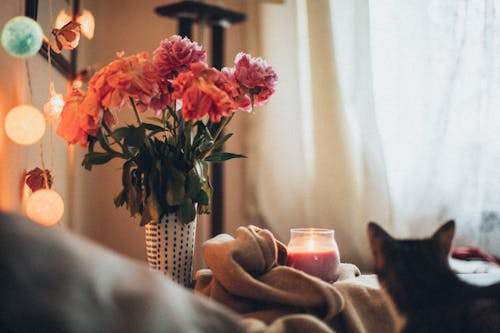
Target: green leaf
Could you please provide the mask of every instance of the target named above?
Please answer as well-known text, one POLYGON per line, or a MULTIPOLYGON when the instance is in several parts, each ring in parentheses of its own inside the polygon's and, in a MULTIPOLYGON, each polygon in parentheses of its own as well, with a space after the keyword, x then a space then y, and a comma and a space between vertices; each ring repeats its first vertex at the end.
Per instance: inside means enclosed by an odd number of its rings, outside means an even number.
POLYGON ((167 106, 168 110, 168 113, 173 117, 176 122, 179 122, 179 119, 174 109, 169 106, 167 106))
POLYGON ((148 123, 143 123, 144 127, 148 130, 157 132, 164 131, 164 128, 161 126, 156 125, 148 123))
POLYGON ((181 204, 183 201, 186 193, 185 190, 185 182, 186 178, 184 174, 180 171, 175 168, 172 164, 168 165, 166 170, 167 176, 167 189, 166 198, 168 206, 173 206, 181 204))
POLYGON ((221 147, 227 140, 233 136, 233 133, 229 133, 222 138, 216 141, 213 148, 211 148, 215 151, 221 147))
POLYGON ((192 123, 190 121, 186 121, 183 125, 183 130, 185 137, 185 147, 189 147, 192 146, 194 138, 193 127, 192 123))
POLYGON ((149 212, 150 211, 146 209, 146 211, 145 209, 142 215, 141 213, 141 217, 140 226, 144 226, 153 220, 150 215, 149 212))
POLYGON ((125 152, 129 158, 133 158, 134 157, 138 155, 140 151, 138 147, 131 146, 127 146, 125 147, 126 151, 125 152))
POLYGON ((167 204, 171 206, 179 205, 182 201, 185 195, 185 193, 184 184, 177 183, 173 182, 168 182, 167 189, 166 200, 167 198, 167 204))
POLYGON ((216 163, 224 162, 224 161, 235 158, 246 158, 246 156, 242 155, 225 152, 216 152, 205 158, 205 161, 216 163))
POLYGON ((124 163, 122 169, 122 184, 125 190, 129 188, 131 186, 131 182, 130 171, 134 163, 133 161, 129 160, 124 163))
POLYGON ((212 149, 214 143, 212 140, 208 140, 204 139, 206 140, 201 140, 201 142, 198 146, 198 151, 199 151, 201 156, 202 156, 212 149))
POLYGON ((84 158, 81 165, 85 167, 85 169, 90 170, 92 169, 92 165, 99 165, 104 164, 108 162, 115 157, 116 157, 116 155, 106 152, 88 152, 84 157, 84 158))
POLYGON ((202 160, 196 159, 194 161, 194 169, 199 178, 201 182, 202 183, 203 183, 207 181, 208 171, 208 163, 202 160))
POLYGON ((204 129, 206 136, 210 139, 208 140, 213 140, 213 136, 211 131, 210 130, 210 125, 206 126, 205 125, 204 129))
POLYGON ((198 214, 210 214, 211 210, 211 206, 210 201, 212 196, 213 190, 211 186, 209 181, 206 181, 206 182, 202 184, 202 189, 199 196, 195 201, 198 202, 197 209, 198 214))
POLYGON ((201 121, 196 121, 193 126, 194 127, 196 127, 196 135, 194 139, 195 142, 199 141, 203 136, 206 130, 206 128, 205 124, 201 121))
POLYGON ((123 186, 126 190, 127 198, 127 206, 129 210, 131 216, 135 216, 137 213, 142 215, 143 211, 142 206, 142 189, 140 176, 137 172, 137 168, 132 168, 132 161, 129 161, 124 164, 122 179, 123 186))
POLYGON ((87 137, 88 141, 89 139, 88 152, 93 152, 94 150, 95 143, 98 141, 95 139, 95 137, 88 135, 87 137))
POLYGON ((126 201, 127 196, 126 191, 125 189, 121 191, 120 192, 114 199, 114 201, 115 207, 119 207, 123 206, 123 205, 126 201))
POLYGON ((193 200, 199 204, 202 205, 208 206, 210 200, 208 195, 205 191, 201 190, 200 190, 197 197, 194 199, 193 200))
POLYGON ((124 138, 124 144, 127 146, 137 147, 141 147, 145 141, 146 137, 145 129, 143 126, 135 127, 132 126, 128 127, 129 131, 128 132, 124 138))
POLYGON ((208 132, 212 134, 209 136, 213 138, 213 134, 217 133, 217 132, 222 125, 223 121, 222 119, 220 122, 213 123, 211 122, 210 121, 207 125, 208 132))
POLYGON ((201 182, 200 178, 196 172, 194 168, 189 171, 187 178, 186 185, 186 195, 191 198, 193 199, 197 197, 201 189, 201 182))
POLYGON ((129 133, 129 128, 131 127, 119 127, 112 132, 112 136, 118 141, 119 141, 123 138, 129 133))
POLYGON ((160 217, 159 208, 158 202, 153 194, 152 194, 146 198, 146 210, 148 210, 151 220, 153 220, 158 221, 160 217))
POLYGON ((182 223, 188 223, 194 220, 196 216, 196 210, 195 206, 190 198, 185 198, 185 199, 181 204, 179 208, 178 215, 182 223))
POLYGON ((109 143, 108 139, 104 132, 102 127, 101 126, 98 132, 97 137, 97 138, 101 146, 105 151, 113 153, 114 151, 111 147, 109 143))

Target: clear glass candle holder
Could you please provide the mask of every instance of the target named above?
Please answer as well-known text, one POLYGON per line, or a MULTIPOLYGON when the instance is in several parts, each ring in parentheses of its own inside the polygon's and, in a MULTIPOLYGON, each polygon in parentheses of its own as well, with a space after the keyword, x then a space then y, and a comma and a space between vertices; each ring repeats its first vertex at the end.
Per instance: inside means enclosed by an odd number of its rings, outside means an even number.
POLYGON ((334 237, 334 230, 317 228, 290 228, 291 237, 288 246, 288 250, 287 265, 317 277, 327 282, 333 282, 337 280, 338 276, 338 270, 340 262, 340 257, 338 247, 334 237))

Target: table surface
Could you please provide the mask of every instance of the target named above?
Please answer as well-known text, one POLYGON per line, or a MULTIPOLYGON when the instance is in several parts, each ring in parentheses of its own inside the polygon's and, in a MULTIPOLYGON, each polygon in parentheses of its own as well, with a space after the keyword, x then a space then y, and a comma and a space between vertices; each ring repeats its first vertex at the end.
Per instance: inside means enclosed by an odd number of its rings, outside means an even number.
POLYGON ((500 273, 465 273, 457 274, 459 278, 466 282, 473 284, 482 286, 489 285, 500 282, 500 273))

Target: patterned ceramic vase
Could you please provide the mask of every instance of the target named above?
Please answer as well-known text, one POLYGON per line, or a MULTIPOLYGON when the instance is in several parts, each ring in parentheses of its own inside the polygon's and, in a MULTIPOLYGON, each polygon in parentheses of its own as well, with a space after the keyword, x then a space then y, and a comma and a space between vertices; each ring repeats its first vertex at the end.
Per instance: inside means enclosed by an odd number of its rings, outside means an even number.
POLYGON ((151 222, 145 226, 146 246, 148 260, 150 269, 162 272, 165 275, 179 284, 189 288, 192 284, 192 270, 195 240, 196 230, 196 219, 186 225, 180 221, 175 213, 163 217, 159 222, 151 222))

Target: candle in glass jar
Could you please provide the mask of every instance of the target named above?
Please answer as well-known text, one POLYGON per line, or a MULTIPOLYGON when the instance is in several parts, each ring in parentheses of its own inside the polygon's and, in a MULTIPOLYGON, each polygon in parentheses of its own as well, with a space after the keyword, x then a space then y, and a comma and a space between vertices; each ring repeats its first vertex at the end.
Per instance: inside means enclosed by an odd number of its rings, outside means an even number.
POLYGON ((288 247, 287 265, 294 268, 301 270, 309 274, 328 282, 334 282, 338 276, 338 269, 340 262, 340 258, 338 248, 334 238, 334 231, 329 229, 307 228, 293 228, 291 231, 291 238, 288 247))

